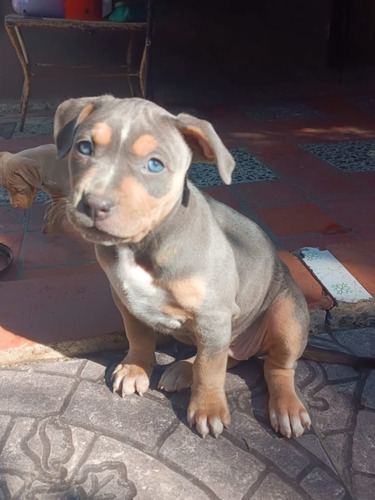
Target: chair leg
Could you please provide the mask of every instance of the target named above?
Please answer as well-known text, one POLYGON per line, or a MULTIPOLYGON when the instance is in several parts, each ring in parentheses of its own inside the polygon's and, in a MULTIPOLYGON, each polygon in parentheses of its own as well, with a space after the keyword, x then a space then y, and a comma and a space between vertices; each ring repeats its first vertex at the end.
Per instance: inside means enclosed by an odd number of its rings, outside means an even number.
POLYGON ((19 128, 20 132, 23 132, 27 113, 28 109, 28 105, 30 96, 30 78, 29 73, 27 76, 25 75, 22 93, 21 100, 20 112, 21 116, 20 124, 19 128))
POLYGON ((28 54, 20 31, 18 27, 8 24, 5 19, 5 27, 8 34, 10 40, 14 48, 22 68, 24 77, 24 80, 20 106, 21 120, 19 130, 22 132, 24 128, 24 125, 28 108, 29 99, 30 95, 31 79, 29 60, 28 54))

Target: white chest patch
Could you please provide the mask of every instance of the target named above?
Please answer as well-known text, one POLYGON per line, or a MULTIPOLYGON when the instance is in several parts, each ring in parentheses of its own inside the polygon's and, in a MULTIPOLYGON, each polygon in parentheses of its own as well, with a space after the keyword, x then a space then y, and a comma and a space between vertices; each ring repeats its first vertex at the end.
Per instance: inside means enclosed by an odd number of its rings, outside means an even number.
POLYGON ((120 250, 117 262, 106 271, 111 284, 114 289, 121 300, 131 313, 139 319, 152 327, 156 330, 167 333, 171 330, 177 329, 181 327, 181 321, 170 316, 162 311, 164 307, 172 298, 169 292, 159 287, 155 286, 153 276, 146 270, 136 263, 133 252, 127 248, 120 250))

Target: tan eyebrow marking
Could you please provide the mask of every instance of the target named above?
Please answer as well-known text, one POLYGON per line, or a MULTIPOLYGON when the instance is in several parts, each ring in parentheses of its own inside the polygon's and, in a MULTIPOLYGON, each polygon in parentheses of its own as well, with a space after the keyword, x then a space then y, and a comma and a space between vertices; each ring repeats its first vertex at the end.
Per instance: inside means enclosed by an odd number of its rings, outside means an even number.
POLYGON ((112 131, 110 127, 107 123, 102 122, 98 122, 93 126, 92 131, 93 141, 94 141, 96 145, 103 146, 107 145, 111 142, 112 136, 112 131))
POLYGON ((132 151, 136 156, 143 157, 154 151, 158 145, 157 141, 152 135, 148 134, 143 134, 135 141, 132 147, 132 151))
POLYGON ((89 104, 85 106, 80 113, 77 119, 77 123, 78 125, 82 123, 91 113, 94 109, 94 108, 93 104, 89 104))

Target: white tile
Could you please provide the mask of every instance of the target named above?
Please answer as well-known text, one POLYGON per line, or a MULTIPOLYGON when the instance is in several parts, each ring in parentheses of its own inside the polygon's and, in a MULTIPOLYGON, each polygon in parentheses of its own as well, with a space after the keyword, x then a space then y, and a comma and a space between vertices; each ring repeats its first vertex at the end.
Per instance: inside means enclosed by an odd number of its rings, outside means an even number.
POLYGON ((321 250, 317 248, 306 247, 301 250, 302 259, 305 264, 331 295, 338 301, 353 303, 364 300, 372 300, 373 298, 365 289, 337 259, 327 250, 321 250))

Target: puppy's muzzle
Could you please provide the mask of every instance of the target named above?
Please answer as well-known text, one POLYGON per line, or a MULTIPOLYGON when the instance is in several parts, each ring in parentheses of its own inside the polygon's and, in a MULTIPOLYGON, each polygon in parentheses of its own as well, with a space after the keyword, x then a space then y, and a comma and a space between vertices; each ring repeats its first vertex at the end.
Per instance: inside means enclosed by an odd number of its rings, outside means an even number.
POLYGON ((115 203, 113 199, 103 194, 85 193, 82 197, 76 209, 80 214, 86 216, 90 220, 91 224, 102 221, 111 215, 115 207, 115 203))

